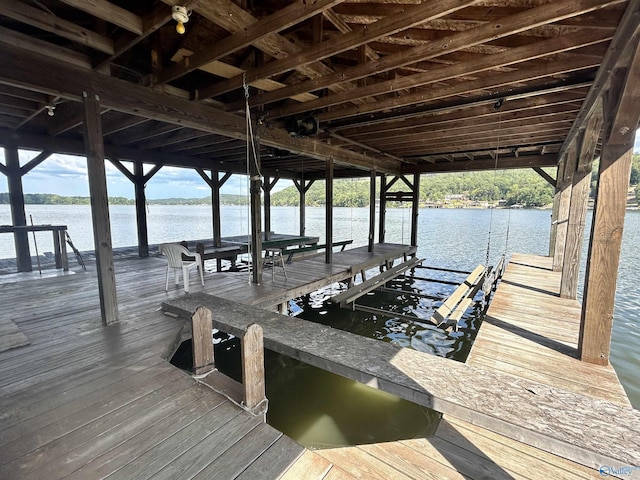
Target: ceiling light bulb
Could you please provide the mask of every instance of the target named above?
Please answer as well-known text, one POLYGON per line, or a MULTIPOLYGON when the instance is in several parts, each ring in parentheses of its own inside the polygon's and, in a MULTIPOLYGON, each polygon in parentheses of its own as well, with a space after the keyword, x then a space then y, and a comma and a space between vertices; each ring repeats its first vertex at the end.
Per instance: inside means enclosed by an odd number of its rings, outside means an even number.
POLYGON ((176 29, 177 33, 181 34, 181 35, 185 33, 185 28, 184 24, 189 21, 189 13, 185 7, 176 5, 172 7, 172 16, 173 20, 177 22, 176 25, 176 29))
POLYGON ((48 116, 53 117, 55 114, 54 109, 55 111, 55 106, 51 105, 47 105, 44 107, 48 110, 47 111, 48 116))

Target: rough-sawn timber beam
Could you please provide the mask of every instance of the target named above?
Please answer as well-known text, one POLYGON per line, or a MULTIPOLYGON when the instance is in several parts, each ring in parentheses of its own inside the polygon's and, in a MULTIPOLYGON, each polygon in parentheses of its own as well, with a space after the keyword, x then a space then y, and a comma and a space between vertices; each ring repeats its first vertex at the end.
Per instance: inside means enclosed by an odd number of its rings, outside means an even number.
POLYGON ((524 168, 543 167, 550 167, 557 166, 557 154, 546 154, 544 155, 531 155, 521 156, 499 157, 497 161, 493 159, 470 160, 464 161, 442 162, 431 164, 410 166, 406 166, 403 171, 407 173, 456 172, 481 171, 486 170, 524 168))
MULTIPOLYGON (((37 54, 6 46, 0 60, 0 83, 58 96, 79 102, 83 91, 91 90, 100 97, 101 105, 121 112, 241 140, 246 140, 246 123, 242 117, 205 105, 169 96, 138 85, 68 65, 37 54)), ((392 173, 400 171, 400 162, 389 159, 382 159, 329 145, 313 139, 293 138, 283 129, 272 128, 260 131, 261 142, 266 145, 284 149, 313 158, 324 160, 331 158, 337 163, 392 173)))
POLYGON ((264 328, 264 347, 343 376, 388 392, 443 413, 451 415, 505 436, 594 468, 609 464, 635 465, 640 463, 640 412, 604 401, 594 402, 592 398, 518 378, 493 370, 475 367, 448 359, 389 344, 304 320, 291 318, 201 293, 197 293, 163 303, 164 308, 187 318, 201 305, 214 312, 214 327, 237 336, 250 323, 256 322, 264 328), (587 435, 595 429, 599 435, 587 435))
POLYGON ((559 152, 559 158, 565 155, 573 142, 577 139, 580 132, 585 126, 591 115, 600 101, 609 84, 612 72, 623 56, 627 48, 634 40, 640 29, 640 0, 631 0, 611 42, 608 50, 601 64, 593 84, 582 105, 581 109, 564 142, 559 152))

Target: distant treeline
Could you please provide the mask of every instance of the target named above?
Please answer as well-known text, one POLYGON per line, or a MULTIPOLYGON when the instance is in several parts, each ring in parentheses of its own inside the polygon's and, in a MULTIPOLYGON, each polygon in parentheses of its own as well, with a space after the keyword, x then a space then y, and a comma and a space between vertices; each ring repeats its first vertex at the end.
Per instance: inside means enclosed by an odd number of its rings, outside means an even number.
MULTIPOLYGON (((518 204, 527 207, 538 207, 550 204, 553 200, 553 187, 531 169, 434 174, 422 175, 420 182, 420 200, 421 204, 444 202, 455 203, 481 202, 496 203, 501 201, 508 205, 518 204)), ((369 203, 369 178, 365 179, 337 179, 334 183, 334 205, 340 207, 366 207, 369 203)), ((50 194, 25 194, 25 203, 30 204, 68 205, 89 204, 89 197, 65 196, 50 194)), ((271 203, 275 206, 297 206, 299 202, 299 192, 293 185, 271 195, 271 203)), ((199 198, 171 198, 148 200, 149 205, 196 205, 211 204, 211 196, 199 198)), ((325 204, 325 187, 323 181, 316 181, 306 193, 306 201, 308 206, 320 206, 325 204)), ((633 157, 630 185, 636 186, 636 199, 640 202, 640 155, 636 153, 633 157)), ((221 194, 221 204, 226 205, 247 205, 248 199, 246 195, 221 194)), ((110 205, 134 205, 134 200, 123 197, 109 197, 110 205)), ((597 182, 597 163, 593 165, 592 196, 597 182)), ((9 193, 0 193, 0 204, 9 204, 9 193)), ((398 181, 390 191, 408 189, 402 181, 398 181)), ((549 168, 547 172, 555 178, 555 168, 549 168)), ((376 190, 379 196, 379 183, 376 190)))
MULTIPOLYGON (((89 197, 75 196, 65 196, 54 194, 24 194, 25 204, 46 205, 87 205, 91 202, 89 197)), ((186 198, 147 199, 147 203, 151 205, 196 205, 211 204, 211 196, 199 198, 186 198)), ((246 205, 248 200, 244 195, 221 194, 221 203, 224 205, 246 205)), ((109 205, 134 205, 136 201, 123 197, 109 197, 109 205)), ((0 193, 0 204, 9 204, 9 193, 0 193)))

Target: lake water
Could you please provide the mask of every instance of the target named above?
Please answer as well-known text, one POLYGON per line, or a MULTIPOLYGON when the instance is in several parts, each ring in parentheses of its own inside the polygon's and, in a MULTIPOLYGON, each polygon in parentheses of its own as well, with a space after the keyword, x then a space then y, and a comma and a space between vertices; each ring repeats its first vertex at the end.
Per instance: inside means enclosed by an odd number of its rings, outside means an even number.
MULTIPOLYGON (((550 210, 421 209, 419 219, 419 256, 426 259, 425 265, 470 271, 485 260, 489 246, 490 264, 495 264, 503 253, 519 252, 546 255, 548 251, 550 210)), ((315 398, 317 412, 303 421, 293 421, 288 427, 277 423, 291 420, 291 409, 273 401, 270 415, 275 425, 295 437, 293 430, 303 424, 314 424, 297 437, 304 444, 306 436, 330 430, 334 435, 325 444, 340 444, 342 438, 348 443, 360 432, 366 431, 369 436, 357 442, 394 438, 376 436, 370 425, 365 429, 356 422, 350 431, 333 426, 339 417, 354 418, 348 407, 364 402, 351 399, 369 388, 335 379, 328 383, 333 387, 310 390, 326 374, 278 356, 269 356, 266 363, 280 372, 267 381, 269 397, 280 391, 294 398, 308 391, 307 398, 315 398), (295 372, 299 380, 294 387, 277 384, 285 380, 282 371, 295 372)), ((624 233, 615 309, 611 356, 612 362, 634 406, 640 409, 640 380, 637 373, 640 366, 640 286, 636 280, 640 265, 640 250, 634 246, 640 236, 640 211, 628 211, 624 233)), ((331 312, 325 301, 328 292, 321 292, 292 306, 300 315, 311 320, 330 323, 336 322, 345 329, 402 345, 411 342, 405 322, 390 320, 370 321, 359 312, 331 312)), ((211 206, 155 206, 148 209, 149 242, 158 243, 211 237, 211 206)), ((66 224, 76 246, 81 250, 93 250, 93 242, 89 206, 26 205, 27 219, 31 215, 35 224, 66 224)), ((388 433, 390 427, 380 419, 392 419, 391 425, 404 425, 420 434, 431 429, 435 422, 428 412, 406 405, 398 406, 396 416, 389 416, 390 405, 397 405, 397 398, 367 390, 368 407, 381 431, 388 433), (423 422, 415 422, 416 414, 425 416, 423 422)), ((367 245, 369 208, 334 208, 334 240, 354 239, 353 247, 367 245)), ((136 245, 135 211, 133 206, 112 206, 110 212, 114 248, 136 245)), ((410 209, 388 209, 386 242, 408 243, 410 236, 410 209)), ((248 230, 248 212, 246 207, 224 206, 222 210, 222 236, 245 234, 248 230)), ((272 212, 272 231, 297 234, 299 230, 297 207, 273 207, 272 212)), ((324 209, 307 207, 307 234, 320 236, 320 242, 324 242, 324 209)), ((465 358, 464 341, 437 343, 445 349, 436 353, 465 358)), ((0 258, 11 258, 15 256, 11 234, 0 235, 0 258)), ((404 309, 403 297, 382 295, 375 301, 386 308, 404 309)), ((444 297, 456 287, 426 283, 421 287, 435 296, 444 297)), ((432 301, 413 299, 409 310, 418 313, 432 312, 432 301)), ((52 250, 50 233, 38 233, 38 245, 40 253, 52 250)), ((0 205, 0 224, 11 224, 9 205, 0 205)), ((442 278, 444 274, 422 271, 419 275, 442 278)), ((324 442, 317 438, 308 445, 321 446, 324 442)), ((465 317, 470 324, 476 319, 473 312, 465 317)))

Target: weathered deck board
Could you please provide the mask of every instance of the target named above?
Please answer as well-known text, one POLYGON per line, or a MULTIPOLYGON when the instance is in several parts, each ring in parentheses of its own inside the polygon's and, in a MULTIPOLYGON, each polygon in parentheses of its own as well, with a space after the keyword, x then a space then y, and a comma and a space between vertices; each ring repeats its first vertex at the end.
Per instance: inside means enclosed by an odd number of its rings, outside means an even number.
POLYGON ((551 271, 552 258, 520 254, 513 254, 479 332, 468 359, 467 364, 492 368, 520 378, 532 380, 569 391, 584 393, 626 406, 630 404, 613 368, 584 363, 575 358, 580 321, 580 307, 577 301, 559 298, 560 272, 551 271))
MULTIPOLYGON (((119 325, 104 330, 100 325, 96 281, 92 272, 14 283, 2 278, 2 309, 34 343, 0 353, 0 456, 0 468, 19 473, 19 478, 136 478, 148 478, 157 473, 173 471, 190 456, 189 450, 203 448, 202 454, 192 459, 196 473, 215 468, 224 457, 247 465, 226 471, 245 479, 279 477, 305 449, 283 436, 258 435, 257 442, 235 443, 210 459, 208 449, 198 444, 213 437, 227 423, 244 415, 239 409, 189 380, 171 396, 168 382, 160 378, 163 368, 176 372, 159 357, 178 331, 180 323, 155 311, 160 302, 183 295, 182 288, 164 293, 164 259, 154 257, 146 259, 125 259, 115 262, 122 321, 119 325), (159 378, 158 388, 144 395, 143 390, 148 387, 159 378), (64 362, 65 355, 77 363, 64 362)), ((443 428, 434 438, 361 446, 360 460, 372 458, 397 478, 479 478, 540 478, 537 468, 549 478, 600 478, 598 472, 447 415, 443 428)), ((225 296, 259 305, 264 297, 269 307, 292 291, 311 287, 310 283, 348 277, 350 263, 374 262, 368 252, 336 252, 334 265, 328 266, 320 259, 309 259, 286 266, 293 278, 277 278, 273 285, 268 278, 262 288, 247 288, 247 274, 207 274, 205 288, 192 284, 193 291, 225 292, 225 296)), ((483 362, 495 362, 504 352, 504 361, 490 368, 509 373, 523 369, 512 362, 520 357, 537 357, 552 363, 563 347, 569 353, 576 348, 559 333, 539 330, 529 339, 522 337, 511 353, 503 349, 514 333, 487 322, 483 328, 491 328, 491 335, 480 340, 493 353, 481 357, 483 362), (551 335, 548 347, 540 349, 542 333, 551 335)), ((367 478, 354 469, 351 474, 308 450, 286 473, 284 478, 367 478), (315 477, 311 465, 321 460, 323 466, 315 477)), ((542 291, 550 292, 557 287, 553 272, 542 271, 539 284, 531 282, 530 288, 505 283, 505 295, 494 304, 513 314, 542 291)), ((578 365, 573 379, 560 368, 526 372, 536 384, 547 377, 558 377, 563 383, 572 380, 574 392, 606 399, 603 387, 587 385, 588 374, 578 365)), ((546 303, 562 313, 558 321, 572 324, 561 302, 553 296, 546 303)), ((517 274, 512 282, 527 286, 527 274, 517 274)), ((524 315, 513 322, 529 322, 531 315, 524 315)), ((611 379, 610 373, 606 372, 595 383, 611 379)), ((545 268, 543 259, 538 269, 545 268)))
MULTIPOLYGON (((162 301, 183 295, 181 287, 164 292, 165 259, 157 257, 120 259, 115 263, 121 323, 107 328, 102 328, 94 265, 90 264, 87 273, 79 270, 74 274, 40 276, 9 275, 0 277, 3 316, 16 324, 33 343, 0 353, 0 478, 127 478, 171 477, 176 472, 184 473, 187 463, 194 474, 209 478, 278 478, 305 449, 192 379, 164 361, 161 357, 182 324, 157 310, 162 301), (251 476, 251 472, 262 472, 259 477, 251 476)), ((408 247, 388 244, 376 246, 377 252, 356 251, 351 258, 348 250, 337 255, 333 266, 314 260, 295 262, 286 267, 292 278, 271 282, 267 277, 262 285, 248 288, 246 273, 207 274, 205 287, 192 285, 193 291, 221 291, 230 297, 271 307, 298 292, 306 292, 350 276, 350 266, 354 261, 380 263, 390 256, 402 256, 408 247)), ((328 463, 332 479, 349 477, 328 463)))
POLYGON ((592 467, 614 462, 640 463, 640 412, 627 407, 603 401, 595 404, 591 398, 549 385, 511 376, 494 369, 484 369, 365 338, 322 325, 255 309, 249 306, 204 294, 194 294, 165 302, 164 307, 187 318, 200 306, 206 306, 214 313, 214 327, 238 336, 249 324, 255 322, 263 327, 265 347, 321 368, 376 387, 414 402, 471 422, 491 430, 592 467), (598 429, 598 436, 588 435, 584 428, 598 429))

